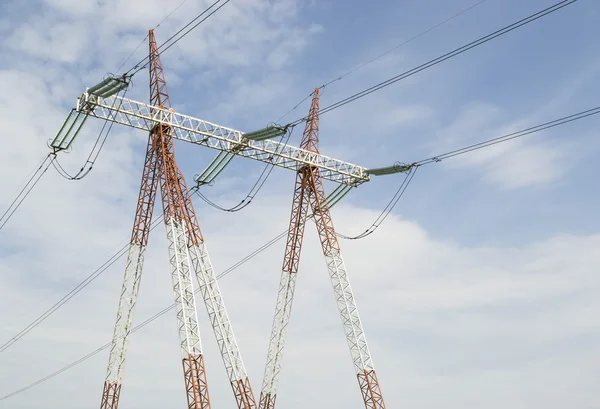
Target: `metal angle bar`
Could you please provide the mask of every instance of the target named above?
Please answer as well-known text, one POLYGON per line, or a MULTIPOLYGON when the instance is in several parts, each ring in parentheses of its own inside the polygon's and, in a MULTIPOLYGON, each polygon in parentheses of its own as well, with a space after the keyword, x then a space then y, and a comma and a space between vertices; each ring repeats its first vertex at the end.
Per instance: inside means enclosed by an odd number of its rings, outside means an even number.
POLYGON ((122 97, 114 96, 105 99, 85 92, 78 100, 77 111, 98 118, 139 129, 150 131, 159 123, 172 126, 172 136, 177 139, 228 152, 295 171, 306 165, 319 166, 321 178, 348 185, 357 186, 370 180, 367 168, 339 160, 314 152, 271 140, 253 141, 246 139, 243 132, 211 123, 206 121, 122 97))

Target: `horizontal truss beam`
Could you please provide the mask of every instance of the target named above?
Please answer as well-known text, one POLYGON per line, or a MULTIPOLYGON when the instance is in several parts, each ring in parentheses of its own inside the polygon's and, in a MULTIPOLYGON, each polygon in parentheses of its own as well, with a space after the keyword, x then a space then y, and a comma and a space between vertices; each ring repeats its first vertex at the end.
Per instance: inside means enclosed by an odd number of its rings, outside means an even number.
POLYGON ((77 112, 149 132, 159 123, 171 126, 173 138, 268 163, 280 167, 296 171, 306 165, 317 166, 320 170, 321 178, 355 187, 370 180, 368 169, 363 167, 272 140, 253 141, 245 138, 243 132, 222 126, 147 104, 116 96, 105 98, 85 92, 78 100, 77 112))

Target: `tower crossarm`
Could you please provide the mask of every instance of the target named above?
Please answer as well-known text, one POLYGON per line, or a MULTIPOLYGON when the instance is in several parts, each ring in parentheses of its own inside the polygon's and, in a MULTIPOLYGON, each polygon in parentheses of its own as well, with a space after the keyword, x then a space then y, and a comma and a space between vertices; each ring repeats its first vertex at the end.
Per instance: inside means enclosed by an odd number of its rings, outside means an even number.
POLYGON ((367 168, 269 139, 257 141, 245 138, 243 132, 175 112, 171 109, 165 109, 117 96, 105 98, 86 92, 78 99, 77 111, 83 114, 150 132, 158 123, 171 126, 173 138, 205 146, 296 171, 308 164, 320 168, 320 175, 324 179, 352 186, 357 186, 370 180, 370 176, 367 168))

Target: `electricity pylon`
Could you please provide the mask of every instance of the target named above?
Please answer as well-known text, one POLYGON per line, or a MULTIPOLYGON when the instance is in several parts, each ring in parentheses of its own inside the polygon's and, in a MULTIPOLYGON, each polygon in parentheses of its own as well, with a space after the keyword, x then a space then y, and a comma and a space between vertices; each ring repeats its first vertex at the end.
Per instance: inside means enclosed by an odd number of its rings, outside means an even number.
MULTIPOLYGON (((182 361, 187 399, 189 409, 207 409, 211 407, 201 342, 192 277, 195 273, 234 393, 239 409, 252 409, 257 407, 217 282, 186 184, 176 162, 173 148, 172 125, 156 122, 150 130, 138 202, 123 283, 100 409, 117 409, 122 385, 125 358, 138 292, 157 190, 159 183, 161 193, 167 237, 173 289, 177 314, 182 361)), ((149 34, 150 64, 150 104, 161 109, 171 110, 171 106, 164 74, 152 29, 149 34)))
POLYGON ((69 150, 83 126, 90 117, 104 120, 150 132, 142 180, 104 388, 101 409, 117 409, 122 385, 125 358, 139 286, 157 189, 160 185, 169 249, 174 295, 177 308, 182 357, 189 409, 204 409, 210 406, 191 275, 195 273, 239 409, 254 409, 256 404, 247 374, 233 332, 184 179, 176 164, 173 147, 175 139, 219 150, 219 154, 195 180, 200 184, 212 181, 236 155, 298 172, 301 184, 297 186, 279 296, 285 295, 283 303, 278 301, 274 334, 281 342, 274 348, 272 339, 260 404, 261 408, 272 408, 275 402, 277 379, 279 375, 285 331, 289 317, 301 242, 308 204, 311 205, 330 272, 364 400, 368 408, 385 409, 383 401, 332 224, 329 209, 346 195, 350 189, 369 181, 370 177, 410 171, 409 165, 397 165, 371 169, 322 155, 318 150, 318 89, 313 100, 301 148, 271 140, 286 133, 287 127, 270 126, 254 132, 246 133, 176 112, 172 109, 153 31, 150 31, 150 105, 117 95, 128 87, 128 77, 108 78, 85 91, 77 100, 76 108, 72 110, 50 145, 54 153, 69 150), (337 187, 326 199, 322 185, 323 179, 338 183, 337 187))
MULTIPOLYGON (((319 167, 307 164, 298 169, 280 283, 259 404, 259 409, 274 409, 276 400, 278 379, 280 375, 286 335, 289 324, 298 271, 305 225, 310 207, 317 230, 331 280, 343 326, 366 409, 386 409, 360 318, 331 217, 319 167)), ((319 98, 319 88, 314 93, 301 144, 302 149, 318 154, 319 98)))

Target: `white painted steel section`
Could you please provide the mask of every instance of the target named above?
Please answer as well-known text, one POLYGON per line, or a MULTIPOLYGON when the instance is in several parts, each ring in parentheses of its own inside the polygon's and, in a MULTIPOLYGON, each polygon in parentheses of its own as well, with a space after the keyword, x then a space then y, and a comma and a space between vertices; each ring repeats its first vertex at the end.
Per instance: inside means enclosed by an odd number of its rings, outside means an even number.
POLYGON ((78 100, 77 111, 95 117, 139 129, 150 131, 158 122, 172 126, 172 136, 177 139, 232 153, 288 169, 297 170, 306 164, 319 166, 322 178, 344 184, 356 186, 368 181, 370 177, 366 168, 272 140, 254 141, 243 138, 243 132, 211 123, 206 121, 156 107, 147 104, 116 96, 104 99, 94 95, 85 93, 78 100))
POLYGON ((204 300, 209 318, 215 335, 228 376, 230 381, 245 380, 247 375, 238 345, 234 335, 217 280, 208 252, 204 243, 195 246, 191 246, 190 251, 193 270, 195 271, 200 286, 199 290, 204 300))
POLYGON ((271 394, 272 396, 276 394, 279 375, 281 371, 282 361, 285 343, 292 307, 293 299, 297 277, 297 273, 290 273, 284 270, 281 275, 275 313, 264 376, 263 379, 262 394, 271 394))
POLYGON ((201 343, 191 271, 191 256, 188 245, 188 233, 184 222, 168 217, 166 225, 172 281, 176 311, 179 327, 179 334, 181 346, 182 358, 187 358, 189 353, 195 356, 202 353, 201 343))
POLYGON ((325 257, 335 296, 344 329, 354 365, 357 373, 361 373, 365 370, 374 370, 373 363, 357 308, 347 272, 339 249, 333 248, 325 257))
POLYGON ((139 290, 143 265, 145 251, 146 247, 136 244, 130 244, 127 259, 124 277, 113 335, 106 378, 106 383, 116 384, 120 384, 123 378, 125 358, 131 330, 135 307, 139 290))

